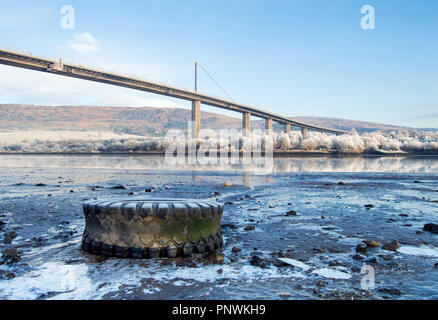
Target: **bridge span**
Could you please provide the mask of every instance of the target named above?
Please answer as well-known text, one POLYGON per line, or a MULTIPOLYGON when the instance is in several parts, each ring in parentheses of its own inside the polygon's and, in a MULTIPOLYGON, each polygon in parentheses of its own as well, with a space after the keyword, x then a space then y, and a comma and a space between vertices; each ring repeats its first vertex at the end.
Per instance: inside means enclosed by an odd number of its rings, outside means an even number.
POLYGON ((271 130, 273 121, 283 124, 285 132, 290 132, 290 126, 300 127, 304 135, 308 129, 337 134, 343 134, 348 132, 334 129, 321 127, 292 120, 287 117, 256 108, 204 94, 197 92, 153 82, 93 69, 79 65, 75 65, 64 63, 61 59, 58 61, 45 59, 33 56, 0 49, 0 64, 55 74, 97 82, 109 84, 148 92, 190 101, 192 102, 192 111, 191 116, 194 123, 193 136, 197 136, 200 130, 201 120, 200 106, 202 104, 242 113, 242 127, 246 136, 250 130, 250 117, 254 116, 265 119, 266 129, 271 130))

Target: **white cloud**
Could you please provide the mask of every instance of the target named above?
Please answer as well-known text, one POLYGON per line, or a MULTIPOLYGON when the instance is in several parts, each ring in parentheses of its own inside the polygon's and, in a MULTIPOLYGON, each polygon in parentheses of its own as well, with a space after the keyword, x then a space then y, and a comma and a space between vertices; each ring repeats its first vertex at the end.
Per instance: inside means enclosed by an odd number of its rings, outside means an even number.
POLYGON ((85 32, 81 34, 73 34, 73 40, 69 41, 66 42, 66 47, 76 52, 81 54, 86 53, 92 52, 99 51, 99 47, 98 47, 96 39, 89 33, 85 32))
POLYGON ((157 107, 168 107, 172 108, 185 107, 189 107, 188 103, 173 100, 149 93, 105 84, 97 83, 45 73, 38 72, 6 66, 0 65, 0 103, 34 104, 37 105, 62 105, 115 106, 138 107, 142 106, 157 107))

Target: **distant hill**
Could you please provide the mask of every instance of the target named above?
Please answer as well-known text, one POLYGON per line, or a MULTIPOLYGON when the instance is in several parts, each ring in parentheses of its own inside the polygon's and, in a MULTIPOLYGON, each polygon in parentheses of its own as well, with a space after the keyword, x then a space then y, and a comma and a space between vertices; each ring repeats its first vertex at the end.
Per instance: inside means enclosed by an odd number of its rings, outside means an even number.
MULTIPOLYGON (((190 110, 173 108, 161 108, 143 107, 139 108, 125 107, 66 106, 42 106, 7 104, 0 104, 0 130, 63 130, 86 131, 110 131, 121 133, 144 135, 164 135, 168 129, 185 129, 190 118, 190 110)), ((332 118, 314 117, 294 117, 293 119, 308 123, 337 129, 348 130, 354 128, 359 132, 381 130, 393 130, 402 129, 403 127, 367 122, 332 118)), ((229 128, 241 128, 241 119, 210 112, 202 112, 202 126, 214 129, 229 128)), ((263 126, 264 121, 253 121, 252 128, 259 128, 263 126)))

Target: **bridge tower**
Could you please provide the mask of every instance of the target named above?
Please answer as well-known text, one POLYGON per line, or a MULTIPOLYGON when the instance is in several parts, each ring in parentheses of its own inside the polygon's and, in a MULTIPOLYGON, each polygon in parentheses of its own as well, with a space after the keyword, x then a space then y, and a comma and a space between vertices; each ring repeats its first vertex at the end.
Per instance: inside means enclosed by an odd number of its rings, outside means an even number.
POLYGON ((250 133, 251 129, 251 125, 250 121, 251 115, 249 112, 246 112, 242 114, 242 125, 243 135, 246 137, 248 137, 250 133))
POLYGON ((301 132, 304 137, 307 133, 307 128, 305 127, 301 127, 301 132))
POLYGON ((284 124, 284 132, 288 134, 289 132, 290 134, 290 124, 284 124))
MULTIPOLYGON (((198 138, 201 124, 200 101, 196 100, 193 100, 192 103, 191 117, 192 125, 192 138, 198 138)), ((198 64, 195 60, 194 64, 195 66, 195 92, 197 92, 197 68, 198 64)))
POLYGON ((199 133, 201 124, 201 115, 200 108, 201 102, 198 100, 193 100, 192 103, 191 117, 192 125, 192 137, 194 138, 198 138, 199 133))
POLYGON ((268 118, 269 119, 265 119, 265 126, 267 132, 268 130, 268 134, 271 135, 273 130, 272 121, 272 119, 268 118))

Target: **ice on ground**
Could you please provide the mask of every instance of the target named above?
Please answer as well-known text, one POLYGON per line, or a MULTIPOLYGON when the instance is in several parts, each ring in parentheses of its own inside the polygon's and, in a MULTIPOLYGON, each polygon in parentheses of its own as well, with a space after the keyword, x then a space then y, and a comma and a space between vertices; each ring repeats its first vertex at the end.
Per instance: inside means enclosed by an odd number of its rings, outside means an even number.
POLYGON ((406 246, 400 246, 397 251, 403 254, 430 257, 438 257, 438 249, 423 245, 421 246, 410 246, 404 245, 406 246))
POLYGON ((319 275, 326 278, 337 279, 344 279, 346 280, 351 278, 351 275, 347 273, 339 271, 334 269, 328 268, 321 268, 323 269, 318 269, 313 271, 312 273, 315 274, 319 275))
POLYGON ((279 260, 290 265, 301 269, 305 271, 309 270, 310 268, 309 266, 300 261, 294 259, 288 258, 279 258, 279 260))

